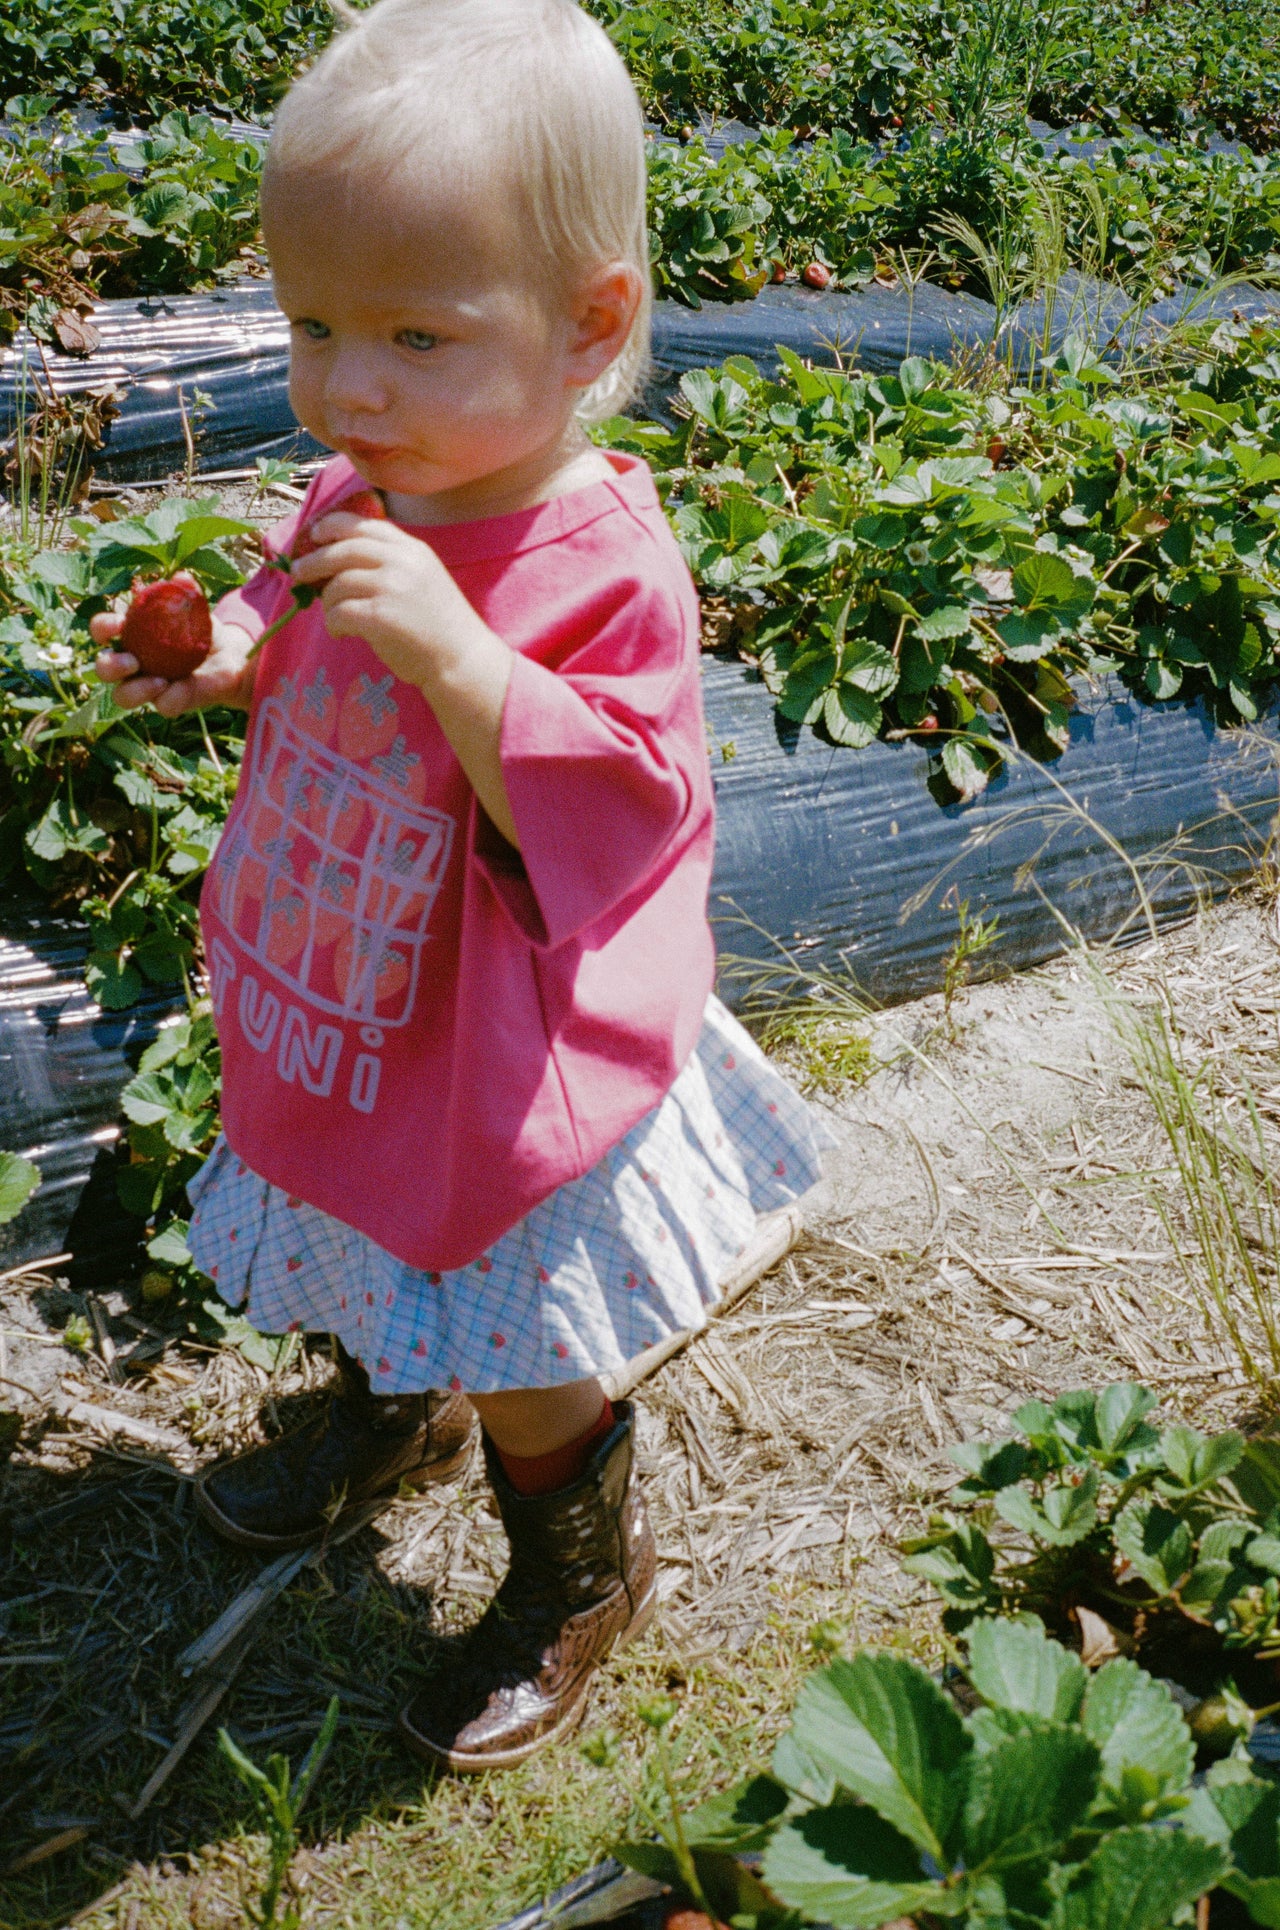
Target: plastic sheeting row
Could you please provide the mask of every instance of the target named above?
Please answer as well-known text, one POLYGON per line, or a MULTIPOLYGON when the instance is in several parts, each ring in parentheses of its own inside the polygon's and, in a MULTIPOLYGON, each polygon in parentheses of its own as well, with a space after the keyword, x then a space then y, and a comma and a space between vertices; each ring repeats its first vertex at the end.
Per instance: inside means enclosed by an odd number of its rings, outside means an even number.
MULTIPOLYGON (((102 345, 85 360, 38 349, 23 333, 0 358, 0 439, 12 436, 22 416, 34 410, 46 381, 62 396, 113 387, 121 405, 93 465, 100 477, 122 481, 158 480, 182 468, 186 452, 184 416, 196 432, 199 467, 210 472, 251 467, 258 458, 305 458, 323 453, 296 424, 288 399, 288 327, 266 283, 244 283, 214 293, 103 302, 94 311, 102 345)), ((662 416, 681 374, 739 353, 767 372, 776 369, 778 344, 825 366, 850 356, 871 372, 891 371, 910 353, 944 361, 995 343, 1017 368, 1073 333, 1107 347, 1152 338, 1180 319, 1209 315, 1280 313, 1280 293, 1240 285, 1203 297, 1190 290, 1138 311, 1115 288, 1076 277, 1063 280, 1053 300, 1028 302, 1001 323, 991 303, 931 285, 820 292, 789 284, 768 286, 751 302, 692 310, 670 301, 655 304, 651 380, 635 411, 662 416)))
MULTIPOLYGON (((1093 939, 1144 933, 1143 893, 1159 922, 1185 914, 1201 892, 1225 889, 1254 865, 1276 815, 1280 723, 1274 711, 1250 734, 1218 732, 1199 704, 1143 705, 1111 686, 1083 698, 1062 773, 1021 758, 972 804, 939 809, 923 781, 926 755, 912 746, 878 744, 853 756, 779 720, 770 695, 742 664, 707 659, 704 686, 718 803, 717 855, 712 891, 726 999, 740 1004, 754 977, 786 978, 793 969, 850 975, 867 994, 888 1004, 936 990, 957 934, 956 901, 1001 921, 994 959, 1002 970, 1029 966, 1062 949, 1064 921, 1093 939)), ((101 1013, 80 978, 85 949, 76 926, 33 914, 0 916, 0 1145, 36 1158, 46 1182, 20 1218, 0 1230, 0 1267, 70 1250, 87 1266, 119 1265, 137 1253, 138 1228, 114 1202, 120 1092, 166 1009, 160 1002, 118 1014, 101 1013)))

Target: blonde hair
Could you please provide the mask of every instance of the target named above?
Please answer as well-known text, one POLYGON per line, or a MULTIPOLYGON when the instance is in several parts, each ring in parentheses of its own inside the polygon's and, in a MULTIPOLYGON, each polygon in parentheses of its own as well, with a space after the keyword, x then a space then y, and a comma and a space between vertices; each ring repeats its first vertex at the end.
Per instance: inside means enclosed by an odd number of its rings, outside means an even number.
POLYGON ((340 9, 347 24, 287 94, 275 118, 263 184, 264 202, 281 176, 301 170, 351 167, 353 207, 373 173, 431 194, 431 177, 504 197, 512 231, 530 251, 530 270, 547 289, 566 290, 609 261, 625 261, 640 270, 644 294, 625 348, 575 406, 581 420, 601 420, 620 411, 638 390, 647 371, 652 300, 646 220, 646 170, 642 113, 631 79, 605 31, 571 0, 382 0, 363 13, 340 9))

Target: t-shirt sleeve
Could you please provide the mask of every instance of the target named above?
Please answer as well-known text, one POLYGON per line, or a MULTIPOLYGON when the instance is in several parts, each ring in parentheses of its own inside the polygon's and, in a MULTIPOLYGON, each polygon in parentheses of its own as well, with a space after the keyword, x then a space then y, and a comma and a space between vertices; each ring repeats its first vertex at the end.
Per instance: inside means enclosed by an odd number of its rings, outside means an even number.
POLYGON ((596 923, 654 874, 692 812, 704 810, 709 787, 698 677, 696 618, 675 593, 648 585, 623 598, 584 645, 554 669, 516 653, 502 720, 500 751, 503 776, 520 843, 516 852, 481 811, 474 860, 519 929, 538 949, 554 949, 596 923))

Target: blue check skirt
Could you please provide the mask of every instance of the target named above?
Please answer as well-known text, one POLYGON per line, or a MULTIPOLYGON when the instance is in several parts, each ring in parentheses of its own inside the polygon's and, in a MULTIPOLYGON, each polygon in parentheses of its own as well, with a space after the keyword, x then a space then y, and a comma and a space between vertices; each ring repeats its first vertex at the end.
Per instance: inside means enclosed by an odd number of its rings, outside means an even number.
POLYGON ((612 1371, 675 1330, 703 1325, 726 1273, 750 1241, 757 1215, 798 1199, 820 1177, 820 1155, 835 1139, 804 1100, 776 1071, 743 1028, 713 995, 696 1050, 665 1097, 590 1172, 558 1189, 469 1266, 444 1273, 414 1269, 358 1232, 259 1177, 220 1139, 188 1190, 194 1206, 189 1242, 197 1264, 260 1331, 334 1333, 365 1365, 376 1390, 385 1394, 451 1388, 480 1393, 549 1386, 612 1371))

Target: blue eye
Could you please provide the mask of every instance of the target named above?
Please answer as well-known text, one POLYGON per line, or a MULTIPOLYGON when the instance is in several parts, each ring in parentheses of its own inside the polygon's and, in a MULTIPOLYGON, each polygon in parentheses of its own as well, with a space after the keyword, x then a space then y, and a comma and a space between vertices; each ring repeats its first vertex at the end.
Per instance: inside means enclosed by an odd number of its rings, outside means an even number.
POLYGON ((429 332, 413 329, 403 329, 397 334, 396 341, 413 350, 426 351, 436 346, 438 338, 429 332))
POLYGON ((330 332, 328 326, 313 318, 304 317, 297 320, 292 324, 293 328, 302 332, 309 340, 320 341, 328 338, 330 332))

